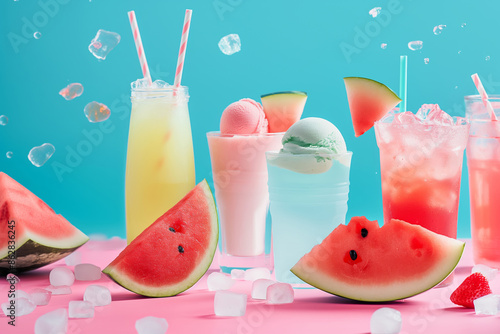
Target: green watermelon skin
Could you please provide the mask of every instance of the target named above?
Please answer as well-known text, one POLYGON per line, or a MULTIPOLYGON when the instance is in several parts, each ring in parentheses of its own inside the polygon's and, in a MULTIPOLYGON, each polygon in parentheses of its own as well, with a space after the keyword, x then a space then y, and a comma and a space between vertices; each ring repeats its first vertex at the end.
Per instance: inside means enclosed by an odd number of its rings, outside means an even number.
POLYGON ((354 300, 370 302, 384 302, 407 298, 425 291, 437 285, 453 271, 462 256, 465 243, 432 232, 420 226, 393 219, 380 228, 376 221, 370 221, 363 217, 353 217, 348 225, 340 225, 320 244, 315 246, 309 253, 303 256, 291 270, 294 274, 307 283, 329 293, 354 300))

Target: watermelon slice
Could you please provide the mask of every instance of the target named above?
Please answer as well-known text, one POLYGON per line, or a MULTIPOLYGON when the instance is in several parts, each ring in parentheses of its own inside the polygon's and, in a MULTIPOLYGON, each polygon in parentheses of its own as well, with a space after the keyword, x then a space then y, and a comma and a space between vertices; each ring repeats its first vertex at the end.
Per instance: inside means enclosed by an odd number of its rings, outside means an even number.
POLYGON ((57 214, 43 201, 5 173, 0 172, 0 277, 9 272, 22 272, 38 268, 54 262, 65 257, 89 240, 87 236, 70 223, 62 216, 57 214), (15 249, 15 261, 11 258, 15 249))
POLYGON ((307 93, 296 91, 286 91, 284 92, 280 92, 262 95, 261 99, 263 107, 269 126, 269 132, 273 133, 280 132, 286 132, 290 126, 300 119, 307 99, 307 93))
POLYGON ((351 116, 356 137, 360 136, 373 127, 374 123, 379 120, 398 104, 401 100, 392 90, 383 84, 370 79, 358 77, 345 77, 344 81, 346 89, 351 116))
POLYGON ((160 217, 131 242, 103 271, 119 284, 129 290, 141 295, 153 297, 162 297, 175 295, 188 289, 200 279, 210 266, 216 249, 218 238, 218 220, 213 196, 205 179, 200 183, 173 207, 160 217))
POLYGON ((460 260, 465 244, 460 241, 432 232, 420 226, 393 219, 380 228, 376 221, 370 221, 363 217, 353 217, 348 225, 339 225, 322 242, 301 258, 291 271, 304 281, 324 291, 354 300, 376 302, 391 301, 406 298, 428 290, 444 280, 454 269, 460 260))

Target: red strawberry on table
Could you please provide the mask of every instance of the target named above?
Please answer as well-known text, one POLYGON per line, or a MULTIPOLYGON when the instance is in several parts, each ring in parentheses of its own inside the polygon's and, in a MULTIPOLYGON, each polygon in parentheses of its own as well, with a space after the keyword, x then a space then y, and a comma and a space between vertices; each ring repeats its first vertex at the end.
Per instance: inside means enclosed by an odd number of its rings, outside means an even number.
POLYGON ((463 306, 467 308, 474 308, 473 300, 492 293, 490 287, 486 278, 482 274, 478 273, 473 273, 465 279, 459 287, 454 291, 450 297, 450 300, 455 304, 463 306))

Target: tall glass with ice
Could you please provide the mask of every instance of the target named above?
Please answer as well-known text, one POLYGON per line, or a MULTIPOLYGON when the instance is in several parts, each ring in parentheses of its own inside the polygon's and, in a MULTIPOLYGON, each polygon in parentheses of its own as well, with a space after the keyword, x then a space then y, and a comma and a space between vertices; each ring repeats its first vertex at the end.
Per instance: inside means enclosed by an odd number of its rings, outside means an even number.
POLYGON ((144 79, 132 83, 132 91, 131 95, 132 105, 128 142, 126 170, 126 214, 127 238, 128 244, 159 217, 174 205, 195 186, 195 178, 194 159, 191 130, 188 108, 188 88, 183 86, 177 88, 160 81, 156 81, 149 87, 144 79))

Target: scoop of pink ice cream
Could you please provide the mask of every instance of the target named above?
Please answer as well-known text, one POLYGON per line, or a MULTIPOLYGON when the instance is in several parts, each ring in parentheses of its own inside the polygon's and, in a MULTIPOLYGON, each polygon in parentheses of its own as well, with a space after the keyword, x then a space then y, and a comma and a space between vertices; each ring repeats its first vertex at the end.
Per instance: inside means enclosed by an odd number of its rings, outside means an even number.
POLYGON ((245 98, 229 105, 224 111, 221 117, 220 124, 220 130, 222 134, 253 134, 268 133, 268 122, 266 118, 261 104, 249 98, 245 98))

